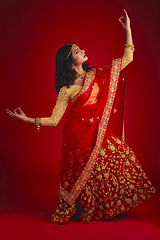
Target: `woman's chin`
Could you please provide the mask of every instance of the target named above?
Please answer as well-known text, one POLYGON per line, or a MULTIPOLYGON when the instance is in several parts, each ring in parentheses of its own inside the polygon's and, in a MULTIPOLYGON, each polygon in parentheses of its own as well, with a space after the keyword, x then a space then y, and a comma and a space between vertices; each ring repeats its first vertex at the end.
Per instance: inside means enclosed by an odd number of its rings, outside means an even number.
POLYGON ((87 61, 88 59, 87 55, 84 59, 84 62, 83 63, 87 61))

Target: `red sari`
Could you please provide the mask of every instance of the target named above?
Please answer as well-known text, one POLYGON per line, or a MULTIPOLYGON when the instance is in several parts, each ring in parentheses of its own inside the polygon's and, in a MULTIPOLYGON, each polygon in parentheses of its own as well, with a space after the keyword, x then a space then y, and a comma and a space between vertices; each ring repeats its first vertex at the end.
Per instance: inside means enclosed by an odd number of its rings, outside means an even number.
POLYGON ((76 212, 78 208, 82 211, 81 220, 85 223, 91 220, 110 218, 125 211, 137 206, 156 191, 144 172, 139 162, 131 148, 124 142, 123 120, 124 112, 124 95, 125 85, 121 70, 122 59, 120 58, 113 61, 111 65, 100 66, 86 74, 84 85, 80 92, 72 99, 72 105, 69 110, 67 115, 63 132, 62 159, 60 162, 61 169, 60 176, 60 194, 59 205, 52 217, 51 223, 67 223, 72 216, 76 212))

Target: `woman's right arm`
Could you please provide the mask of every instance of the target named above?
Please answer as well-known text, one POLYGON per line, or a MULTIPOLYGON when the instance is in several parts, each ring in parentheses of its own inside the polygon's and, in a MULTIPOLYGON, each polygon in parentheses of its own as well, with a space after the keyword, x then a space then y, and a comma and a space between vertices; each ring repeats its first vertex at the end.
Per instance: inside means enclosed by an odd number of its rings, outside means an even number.
MULTIPOLYGON (((68 105, 70 96, 69 95, 67 91, 66 92, 66 87, 62 87, 59 92, 57 99, 56 104, 52 112, 52 114, 50 117, 44 118, 40 118, 39 121, 39 125, 46 126, 55 126, 58 124, 62 117, 65 112, 68 105)), ((35 118, 31 118, 26 116, 24 112, 18 107, 12 113, 11 111, 7 109, 6 111, 9 115, 19 119, 25 122, 31 123, 35 124, 35 118)))
POLYGON ((58 124, 66 110, 69 102, 70 96, 67 91, 66 88, 67 87, 62 87, 59 92, 55 107, 54 108, 52 112, 52 115, 50 117, 46 118, 42 118, 41 117, 40 122, 41 120, 40 125, 45 126, 56 126, 58 124))

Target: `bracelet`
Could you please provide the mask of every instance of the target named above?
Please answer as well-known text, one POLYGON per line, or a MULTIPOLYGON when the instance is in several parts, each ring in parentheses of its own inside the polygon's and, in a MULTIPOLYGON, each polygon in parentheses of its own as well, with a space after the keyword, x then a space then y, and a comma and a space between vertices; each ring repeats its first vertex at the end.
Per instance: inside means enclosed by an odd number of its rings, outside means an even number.
POLYGON ((134 51, 135 50, 134 45, 135 44, 125 44, 121 47, 127 47, 125 48, 132 47, 130 48, 134 51))
POLYGON ((36 117, 35 120, 35 124, 37 128, 38 133, 40 131, 39 118, 40 117, 36 117))

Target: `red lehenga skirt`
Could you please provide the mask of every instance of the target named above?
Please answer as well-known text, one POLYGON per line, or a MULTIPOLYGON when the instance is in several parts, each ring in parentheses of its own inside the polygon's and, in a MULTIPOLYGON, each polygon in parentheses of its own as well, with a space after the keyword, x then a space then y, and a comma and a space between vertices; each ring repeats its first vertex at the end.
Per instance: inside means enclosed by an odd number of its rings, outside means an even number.
POLYGON ((77 211, 81 212, 80 220, 84 223, 88 223, 92 220, 108 219, 137 206, 155 193, 156 190, 147 177, 133 151, 124 141, 123 126, 124 94, 124 80, 121 76, 120 72, 121 66, 121 59, 116 59, 109 65, 99 67, 87 74, 84 85, 80 93, 75 96, 73 103, 68 112, 63 132, 62 159, 60 163, 62 168, 60 174, 60 196, 58 206, 55 212, 52 216, 51 223, 66 224, 77 211))

